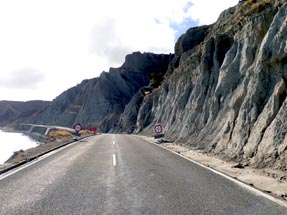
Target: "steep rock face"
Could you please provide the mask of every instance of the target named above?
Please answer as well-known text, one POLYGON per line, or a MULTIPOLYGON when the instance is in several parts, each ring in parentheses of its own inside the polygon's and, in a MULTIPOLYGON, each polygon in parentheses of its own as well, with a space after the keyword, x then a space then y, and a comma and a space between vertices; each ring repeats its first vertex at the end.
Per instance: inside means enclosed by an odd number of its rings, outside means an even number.
POLYGON ((126 106, 142 87, 149 85, 151 73, 159 73, 164 75, 167 69, 171 56, 169 55, 159 55, 148 53, 143 53, 136 52, 127 56, 123 65, 119 68, 111 68, 109 72, 103 72, 99 78, 84 81, 80 84, 66 91, 60 95, 44 110, 33 118, 30 122, 38 124, 47 124, 71 127, 76 123, 81 123, 85 128, 94 127, 98 127, 101 131, 106 132, 117 126, 121 115, 124 111, 126 106))
POLYGON ((175 139, 179 142, 187 144, 191 147, 219 155, 226 159, 231 159, 243 162, 258 167, 264 167, 268 166, 276 168, 287 169, 287 135, 287 108, 286 92, 287 68, 287 3, 282 0, 271 0, 261 1, 249 0, 241 3, 223 12, 214 25, 205 27, 205 33, 201 33, 200 42, 190 40, 189 50, 183 47, 182 38, 178 42, 175 51, 179 61, 170 72, 163 82, 158 90, 145 97, 138 114, 136 131, 146 134, 152 134, 153 124, 160 123, 164 125, 167 137, 175 139))
POLYGON ((172 63, 173 63, 172 67, 178 67, 179 61, 183 53, 194 48, 203 42, 205 38, 211 29, 211 26, 202 26, 198 27, 195 27, 190 29, 184 34, 179 38, 175 45, 175 56, 172 63))
POLYGON ((132 98, 128 104, 126 106, 123 113, 121 115, 118 123, 117 126, 112 129, 111 132, 122 133, 133 133, 136 127, 137 118, 139 110, 144 98, 145 94, 145 93, 144 89, 140 89, 132 98))
POLYGON ((46 101, 39 101, 34 101, 23 102, 17 101, 0 101, 0 126, 5 126, 18 120, 19 121, 23 120, 28 117, 32 117, 31 116, 44 108, 49 105, 50 102, 46 101))

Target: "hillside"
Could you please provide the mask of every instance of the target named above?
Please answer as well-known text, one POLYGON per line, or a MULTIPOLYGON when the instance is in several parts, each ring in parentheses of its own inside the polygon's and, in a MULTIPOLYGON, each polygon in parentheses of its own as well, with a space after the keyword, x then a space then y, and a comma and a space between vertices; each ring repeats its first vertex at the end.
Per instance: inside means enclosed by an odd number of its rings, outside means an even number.
POLYGON ((287 69, 287 1, 274 0, 254 1, 249 0, 238 4, 238 5, 223 12, 215 24, 206 29, 207 34, 199 45, 193 46, 186 50, 183 41, 191 37, 193 33, 198 31, 198 27, 191 29, 179 39, 175 47, 175 55, 179 62, 168 77, 163 81, 160 90, 148 96, 141 106, 137 121, 137 131, 146 134, 151 134, 154 123, 160 123, 164 125, 168 137, 196 149, 218 155, 227 160, 236 160, 241 162, 245 165, 251 165, 257 167, 269 167, 287 170, 287 124, 287 106, 286 91, 287 69))
POLYGON ((79 121, 86 126, 97 126, 104 132, 131 132, 152 135, 154 125, 159 122, 164 126, 166 137, 191 148, 218 155, 224 159, 240 161, 245 165, 250 165, 256 167, 269 167, 287 170, 287 113, 286 85, 287 76, 287 2, 282 0, 250 0, 242 1, 236 6, 223 12, 214 25, 191 28, 176 42, 174 55, 157 55, 149 53, 135 53, 128 55, 124 64, 119 68, 111 68, 108 73, 104 72, 99 78, 84 81, 79 85, 66 91, 55 99, 50 106, 35 116, 30 121, 36 123, 70 126, 79 121))
MULTIPOLYGON (((170 59, 173 55, 158 55, 150 53, 142 53, 136 52, 127 56, 123 65, 119 68, 111 68, 109 72, 103 72, 100 77, 88 80, 85 80, 80 84, 64 92, 52 101, 51 105, 28 121, 30 122, 38 124, 61 125, 59 126, 73 127, 73 124, 80 123, 86 128, 93 127, 97 127, 103 132, 108 132, 117 125, 121 114, 123 113, 127 104, 132 100, 133 96, 143 97, 143 88, 149 85, 154 73, 162 77, 167 70, 170 59)), ((134 123, 136 122, 136 117, 134 123)))
POLYGON ((19 121, 23 120, 30 117, 50 104, 50 102, 46 101, 39 101, 35 100, 37 101, 29 101, 25 102, 15 101, 0 101, 0 126, 3 126, 18 120, 19 121))

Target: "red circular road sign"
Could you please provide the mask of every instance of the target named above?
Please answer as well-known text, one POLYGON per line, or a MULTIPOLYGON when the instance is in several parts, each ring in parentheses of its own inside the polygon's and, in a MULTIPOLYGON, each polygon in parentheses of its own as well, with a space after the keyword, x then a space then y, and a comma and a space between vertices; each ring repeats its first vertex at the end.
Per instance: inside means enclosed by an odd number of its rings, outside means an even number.
POLYGON ((78 123, 79 124, 74 125, 74 128, 76 132, 78 132, 82 130, 82 125, 78 123))
POLYGON ((159 124, 156 124, 154 127, 154 132, 159 134, 160 133, 164 132, 163 131, 163 127, 159 124))

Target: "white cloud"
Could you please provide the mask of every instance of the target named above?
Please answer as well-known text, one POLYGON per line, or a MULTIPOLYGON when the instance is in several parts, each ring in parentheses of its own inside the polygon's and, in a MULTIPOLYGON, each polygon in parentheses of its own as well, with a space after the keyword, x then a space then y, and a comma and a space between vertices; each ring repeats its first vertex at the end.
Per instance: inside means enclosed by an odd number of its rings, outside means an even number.
POLYGON ((229 7, 235 6, 238 2, 238 0, 191 0, 193 6, 188 9, 188 15, 193 19, 198 21, 200 25, 209 24, 210 24, 214 23, 217 19, 221 12, 229 7))
POLYGON ((227 0, 216 1, 208 0, 107 0, 103 1, 87 0, 15 0, 11 1, 0 1, 0 80, 6 80, 5 84, 0 82, 0 100, 8 99, 13 100, 46 99, 51 100, 66 89, 75 85, 85 79, 98 76, 103 70, 107 71, 110 66, 114 67, 119 66, 123 63, 125 55, 133 51, 164 53, 173 52, 174 41, 180 27, 174 27, 191 18, 196 19, 202 24, 206 24, 215 21, 220 11, 230 6, 235 1, 227 0), (23 73, 22 80, 26 77, 25 83, 30 83, 24 87, 31 86, 37 87, 37 90, 23 90, 23 85, 19 91, 7 87, 9 80, 20 80, 15 77, 15 70, 23 73), (22 68, 36 68, 37 72, 31 77, 24 75, 22 68), (37 73, 45 76, 45 78, 37 77, 37 73))
POLYGON ((15 89, 36 89, 38 88, 40 83, 44 80, 45 77, 46 76, 35 69, 31 68, 23 68, 12 72, 6 77, 0 79, 0 85, 3 87, 15 89))

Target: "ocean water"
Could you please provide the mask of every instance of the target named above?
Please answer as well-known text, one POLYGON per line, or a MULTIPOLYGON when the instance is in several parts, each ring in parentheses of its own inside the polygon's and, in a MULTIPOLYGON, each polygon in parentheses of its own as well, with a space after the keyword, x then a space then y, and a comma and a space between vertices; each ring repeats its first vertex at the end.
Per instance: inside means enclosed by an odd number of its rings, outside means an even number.
POLYGON ((24 136, 24 135, 20 133, 6 132, 0 130, 0 164, 2 164, 12 156, 15 151, 23 150, 34 147, 38 145, 38 143, 27 136, 24 136))

